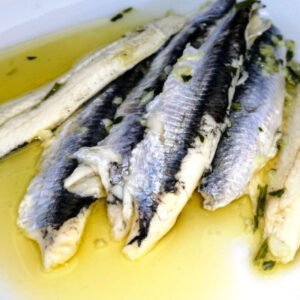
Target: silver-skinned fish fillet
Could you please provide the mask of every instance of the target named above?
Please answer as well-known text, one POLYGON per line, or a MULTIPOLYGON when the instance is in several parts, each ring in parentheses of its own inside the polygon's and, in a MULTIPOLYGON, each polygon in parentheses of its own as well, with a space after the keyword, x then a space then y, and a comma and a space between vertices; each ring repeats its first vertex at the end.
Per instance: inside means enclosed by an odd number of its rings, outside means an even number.
POLYGON ((18 115, 0 126, 0 157, 3 157, 11 151, 31 141, 39 136, 39 132, 43 130, 55 128, 66 119, 91 97, 113 80, 131 68, 139 62, 159 49, 169 38, 180 30, 185 25, 185 18, 177 16, 169 16, 151 23, 144 27, 144 31, 132 33, 93 54, 90 59, 87 59, 84 64, 74 69, 68 80, 52 95, 31 110, 18 115))
POLYGON ((123 205, 123 188, 124 182, 123 178, 128 172, 128 168, 131 151, 143 137, 145 127, 141 120, 145 112, 146 107, 161 90, 166 77, 167 77, 176 61, 181 56, 186 44, 189 42, 193 45, 201 45, 217 21, 231 9, 235 1, 229 0, 218 0, 205 10, 194 17, 180 33, 176 35, 162 51, 156 56, 148 73, 140 84, 132 92, 118 110, 116 117, 117 119, 122 118, 121 123, 113 126, 108 137, 99 143, 97 147, 82 149, 74 155, 81 162, 80 166, 66 182, 65 186, 70 190, 74 191, 74 185, 78 187, 80 181, 85 182, 84 177, 89 178, 87 175, 87 166, 91 166, 91 172, 97 172, 100 176, 105 188, 108 193, 107 201, 108 207, 108 214, 113 227, 113 234, 116 239, 123 238, 129 228, 130 222, 132 215, 132 206, 123 205))
POLYGON ((268 241, 268 249, 277 260, 283 263, 287 263, 293 260, 300 246, 300 190, 299 186, 300 178, 300 134, 299 130, 300 116, 300 86, 298 88, 294 99, 287 99, 287 103, 284 118, 285 120, 283 128, 283 142, 280 151, 275 173, 270 179, 269 186, 269 190, 273 195, 268 195, 266 204, 264 234, 265 237, 268 241))
POLYGON ((247 46, 246 31, 253 12, 251 4, 237 11, 233 11, 221 21, 205 44, 198 48, 191 45, 187 46, 182 57, 175 66, 164 86, 163 91, 150 105, 147 120, 147 127, 145 137, 133 151, 130 160, 129 175, 124 186, 124 202, 134 203, 134 217, 126 246, 123 251, 129 259, 136 259, 152 248, 156 242, 164 236, 174 224, 179 214, 192 194, 205 170, 209 168, 222 133, 228 124, 227 116, 247 46), (181 76, 189 70, 190 77, 186 80, 181 76))
MULTIPOLYGON (((29 237, 37 241, 43 254, 43 263, 47 270, 67 261, 77 250, 92 203, 98 198, 94 197, 94 191, 89 191, 92 197, 81 197, 64 190, 64 181, 73 171, 78 163, 72 158, 72 154, 82 147, 95 145, 108 134, 107 127, 111 125, 117 108, 130 91, 143 77, 152 59, 151 57, 142 62, 109 85, 105 90, 94 97, 84 106, 80 112, 73 116, 63 124, 43 155, 39 173, 32 181, 23 200, 20 205, 18 224, 29 237)), ((99 189, 99 182, 96 177, 90 179, 90 185, 99 189)))
POLYGON ((248 192, 248 185, 253 176, 277 153, 277 141, 280 136, 279 133, 281 129, 283 106, 285 94, 285 80, 284 75, 285 47, 283 43, 277 47, 271 39, 279 35, 278 31, 273 27, 264 33, 251 50, 251 57, 246 64, 245 69, 248 77, 245 82, 237 88, 230 117, 231 128, 230 126, 223 136, 219 144, 210 171, 202 180, 200 191, 204 199, 204 207, 210 210, 214 210, 227 205, 236 199, 248 192), (275 70, 269 70, 271 63, 275 70), (269 50, 267 57, 262 54, 269 50))
POLYGON ((27 94, 21 97, 19 97, 3 104, 0 107, 0 126, 6 122, 10 119, 24 112, 29 110, 33 107, 39 104, 45 96, 49 93, 52 88, 54 84, 54 82, 52 82, 27 94))
POLYGON ((300 180, 300 150, 290 170, 285 182, 282 196, 278 197, 276 196, 272 196, 268 198, 266 213, 264 234, 268 242, 268 249, 277 260, 283 263, 287 263, 293 260, 300 246, 300 190, 299 186, 300 180))

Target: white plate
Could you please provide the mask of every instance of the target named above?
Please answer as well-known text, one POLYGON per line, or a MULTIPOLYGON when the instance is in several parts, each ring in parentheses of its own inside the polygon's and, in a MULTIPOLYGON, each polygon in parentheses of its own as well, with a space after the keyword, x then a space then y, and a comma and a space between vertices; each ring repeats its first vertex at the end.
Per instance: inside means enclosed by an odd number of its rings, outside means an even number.
MULTIPOLYGON (((161 15, 167 10, 171 8, 179 12, 187 12, 200 5, 202 1, 188 0, 115 0, 54 0, 50 1, 40 0, 0 0, 0 49, 55 31, 71 26, 79 24, 101 17, 110 16, 124 7, 133 6, 142 10, 147 8, 147 10, 156 15, 161 15)), ((261 299, 300 300, 300 265, 283 272, 275 277, 265 277, 257 276, 252 272, 249 271, 249 264, 247 263, 249 259, 249 248, 246 244, 243 243, 234 245, 232 253, 232 266, 235 274, 236 282, 236 294, 234 299, 261 299)), ((265 0, 264 2, 267 6, 267 10, 273 21, 283 32, 288 37, 293 39, 300 45, 300 29, 299 24, 300 0, 265 0)), ((0 299, 11 299, 9 296, 9 287, 0 282, 0 299)), ((223 270, 210 270, 216 272, 223 270)), ((225 294, 223 299, 227 299, 225 294)))

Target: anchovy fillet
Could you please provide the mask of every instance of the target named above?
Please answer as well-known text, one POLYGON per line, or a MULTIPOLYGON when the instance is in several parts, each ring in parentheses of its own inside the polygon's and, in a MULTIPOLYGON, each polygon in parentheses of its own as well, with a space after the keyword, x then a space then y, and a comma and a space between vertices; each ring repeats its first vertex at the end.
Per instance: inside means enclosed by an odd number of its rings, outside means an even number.
MULTIPOLYGON (((80 148, 86 146, 93 146, 107 135, 107 126, 112 122, 117 108, 128 93, 142 78, 152 58, 150 57, 109 85, 105 90, 94 97, 84 106, 80 112, 65 122, 59 130, 59 132, 43 155, 40 172, 32 181, 23 200, 20 205, 18 223, 20 227, 24 229, 27 235, 38 242, 43 253, 44 268, 49 269, 68 260, 76 251, 90 210, 90 205, 98 198, 92 197, 80 197, 64 189, 64 181, 77 166, 77 162, 72 158, 72 154, 80 148)), ((102 184, 92 177, 92 185, 102 184)))
POLYGON ((296 95, 294 99, 288 99, 285 114, 285 120, 283 128, 283 144, 280 151, 275 173, 270 179, 269 188, 270 192, 275 192, 275 195, 269 195, 267 199, 265 218, 264 236, 268 239, 268 247, 270 251, 277 260, 283 263, 287 263, 293 260, 300 246, 300 191, 299 187, 300 177, 300 138, 299 131, 300 109, 300 89, 298 86, 296 95), (279 190, 280 196, 276 195, 279 190))
POLYGON ((2 157, 18 147, 33 140, 38 137, 40 131, 47 129, 52 129, 56 127, 65 120, 84 103, 110 82, 131 68, 139 62, 159 49, 170 37, 176 33, 183 27, 185 22, 184 18, 177 16, 170 16, 154 22, 146 26, 142 32, 133 33, 115 42, 93 54, 91 58, 86 60, 84 64, 74 70, 64 85, 55 93, 28 112, 24 112, 9 120, 0 127, 0 157, 2 157))
POLYGON ((285 46, 274 46, 271 38, 280 34, 274 27, 264 33, 253 47, 251 57, 246 64, 246 71, 248 79, 236 89, 236 94, 233 101, 237 108, 231 112, 230 117, 231 127, 227 129, 219 144, 211 167, 212 171, 207 174, 203 179, 200 191, 204 199, 204 206, 206 209, 213 210, 227 205, 247 192, 248 185, 251 179, 277 152, 276 144, 279 137, 278 133, 281 128, 283 107, 285 91, 284 65, 285 55, 285 46), (264 58, 260 53, 264 47, 270 47, 270 59, 276 60, 281 63, 277 70, 271 73, 267 73, 264 58))
POLYGON ((74 155, 82 164, 67 181, 65 186, 69 189, 73 189, 73 185, 79 185, 85 175, 88 179, 87 170, 87 164, 91 167, 90 173, 97 172, 100 176, 103 184, 108 194, 107 200, 108 208, 108 214, 113 227, 113 234, 116 239, 123 238, 128 229, 132 215, 132 207, 123 203, 123 188, 124 182, 123 177, 128 173, 129 159, 133 148, 140 142, 143 137, 145 127, 142 120, 146 107, 161 90, 164 82, 177 60, 182 54, 185 47, 188 42, 195 46, 201 45, 217 21, 228 12, 233 5, 235 1, 231 0, 219 0, 214 3, 206 10, 195 16, 183 30, 173 38, 165 48, 156 56, 148 73, 140 84, 128 97, 118 110, 116 117, 122 119, 121 123, 113 126, 109 136, 95 147, 88 149, 82 149, 74 155))
POLYGON ((241 66, 246 52, 247 42, 245 33, 252 14, 252 6, 248 6, 240 10, 233 11, 221 21, 205 44, 198 48, 191 45, 187 46, 182 57, 175 66, 164 86, 163 91, 151 104, 147 118, 147 130, 144 138, 133 151, 130 161, 129 175, 124 188, 124 201, 134 204, 134 217, 127 245, 123 251, 130 259, 136 259, 149 250, 161 237, 167 233, 174 224, 179 214, 195 189, 204 171, 209 168, 222 133, 228 124, 227 115, 241 66), (190 76, 188 81, 182 79, 183 70, 190 70, 190 76), (233 64, 236 68, 234 73, 231 68, 233 64))
POLYGON ((269 198, 266 212, 265 227, 265 235, 268 240, 268 246, 269 250, 277 260, 283 263, 287 263, 293 260, 300 246, 300 191, 299 187, 300 177, 300 151, 297 156, 285 182, 283 195, 279 198, 275 196, 269 198))
POLYGON ((0 126, 6 122, 10 119, 24 112, 29 110, 40 103, 43 98, 50 91, 53 86, 54 82, 51 82, 51 83, 41 87, 41 88, 35 90, 21 97, 11 100, 10 101, 5 103, 0 106, 0 126))

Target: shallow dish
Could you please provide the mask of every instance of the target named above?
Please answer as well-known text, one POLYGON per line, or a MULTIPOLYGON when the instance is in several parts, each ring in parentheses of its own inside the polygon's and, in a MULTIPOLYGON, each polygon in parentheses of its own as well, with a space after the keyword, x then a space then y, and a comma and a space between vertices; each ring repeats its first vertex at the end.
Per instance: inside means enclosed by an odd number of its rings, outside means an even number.
MULTIPOLYGON (((41 152, 38 144, 34 143, 0 163, 0 241, 0 299, 161 299, 226 299, 300 299, 298 280, 300 273, 299 257, 289 266, 264 274, 258 272, 252 265, 252 260, 259 241, 259 234, 253 235, 246 225, 251 215, 250 201, 246 198, 240 199, 225 209, 213 213, 202 210, 200 204, 200 197, 195 195, 184 210, 174 228, 149 255, 135 262, 130 262, 123 257, 120 250, 122 245, 111 240, 103 203, 95 205, 81 246, 77 255, 66 265, 50 273, 42 272, 39 250, 35 244, 27 239, 16 229, 16 210, 26 187, 36 170, 38 158, 41 152)), ((201 4, 202 0, 173 1, 169 0, 157 1, 145 0, 139 1, 97 0, 81 1, 69 0, 48 2, 42 1, 11 1, 5 0, 0 2, 0 46, 1 50, 0 65, 9 55, 12 65, 2 63, 8 69, 2 68, 0 76, 5 79, 1 100, 14 96, 39 85, 68 69, 73 62, 96 47, 117 37, 125 31, 156 16, 160 16, 170 9, 180 12, 190 12, 201 4), (109 38, 105 21, 96 21, 111 16, 130 5, 136 9, 134 13, 117 25, 109 38), (43 63, 29 68, 25 59, 33 51, 46 55, 43 63), (23 66, 24 71, 11 78, 5 77, 8 72, 23 66), (43 36, 58 30, 62 32, 48 38, 43 36), (26 42, 25 46, 14 46, 21 42, 26 42), (74 44, 77 48, 72 50, 74 44)), ((300 9, 300 2, 296 0, 282 1, 266 0, 267 12, 287 37, 293 39, 300 45, 300 34, 298 24, 298 13, 300 9)))

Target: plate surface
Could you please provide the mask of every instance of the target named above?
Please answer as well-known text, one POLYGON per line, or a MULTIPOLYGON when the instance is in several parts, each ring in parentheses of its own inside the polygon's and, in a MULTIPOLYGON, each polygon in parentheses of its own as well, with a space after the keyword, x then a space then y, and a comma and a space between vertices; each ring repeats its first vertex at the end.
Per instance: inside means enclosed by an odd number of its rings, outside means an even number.
MULTIPOLYGON (((278 270, 275 274, 262 275, 254 271, 251 261, 258 238, 245 230, 245 219, 250 218, 250 206, 246 198, 219 212, 209 213, 201 210, 199 197, 194 196, 181 215, 175 227, 150 254, 137 262, 129 262, 121 254, 121 245, 111 241, 103 204, 95 206, 83 243, 77 256, 63 268, 48 274, 41 272, 39 252, 34 243, 28 241, 19 233, 13 236, 2 234, 3 226, 8 226, 15 234, 15 211, 17 206, 11 207, 9 223, 1 223, 4 212, 0 212, 0 233, 1 245, 12 244, 14 249, 10 254, 4 245, 0 251, 0 299, 127 299, 134 300, 154 299, 159 300, 178 299, 201 300, 270 299, 300 300, 299 282, 300 274, 300 260, 299 255, 292 266, 278 270), (24 252, 32 253, 24 259, 24 252)), ((170 9, 180 12, 189 12, 200 5, 202 1, 190 0, 121 0, 57 0, 53 1, 35 0, 0 0, 0 48, 5 48, 30 39, 71 26, 112 15, 125 7, 132 6, 143 13, 147 12, 148 16, 160 16, 170 9)), ((28 182, 33 173, 35 162, 39 154, 38 148, 33 145, 13 157, 9 163, 14 166, 15 173, 4 173, 7 168, 4 163, 0 167, 0 178, 1 186, 15 184, 15 189, 0 190, 0 201, 9 202, 11 197, 16 197, 20 200, 27 184, 19 184, 18 180, 25 176, 28 182)), ((287 37, 300 42, 299 14, 300 0, 266 0, 267 12, 275 23, 287 37)))

